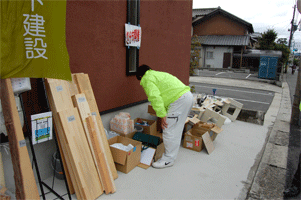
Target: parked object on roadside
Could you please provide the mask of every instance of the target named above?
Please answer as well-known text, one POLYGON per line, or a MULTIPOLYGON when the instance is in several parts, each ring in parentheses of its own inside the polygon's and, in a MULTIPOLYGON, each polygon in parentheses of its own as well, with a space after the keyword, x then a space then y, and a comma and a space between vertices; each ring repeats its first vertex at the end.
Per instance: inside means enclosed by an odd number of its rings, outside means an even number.
POLYGON ((292 68, 292 74, 294 74, 296 69, 296 65, 293 65, 292 68))
MULTIPOLYGON (((143 65, 139 67, 138 66, 136 76, 138 80, 141 80, 140 84, 143 88, 152 106, 156 113, 157 117, 161 117, 161 126, 163 130, 163 141, 165 145, 165 151, 159 163, 155 164, 156 162, 152 165, 155 167, 161 166, 161 163, 173 163, 177 156, 179 149, 182 136, 182 132, 184 127, 185 121, 192 107, 193 103, 193 96, 190 91, 190 87, 184 84, 176 77, 168 73, 152 70, 148 65, 143 65)), ((166 167, 169 165, 162 165, 162 167, 166 167)))

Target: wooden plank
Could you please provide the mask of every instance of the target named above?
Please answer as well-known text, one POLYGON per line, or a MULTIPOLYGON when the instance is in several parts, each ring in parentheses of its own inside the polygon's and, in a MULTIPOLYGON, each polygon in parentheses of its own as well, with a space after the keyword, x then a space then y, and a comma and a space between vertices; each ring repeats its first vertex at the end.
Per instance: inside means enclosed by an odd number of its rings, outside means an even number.
MULTIPOLYGON (((60 142, 63 140, 60 136, 63 132, 62 128, 60 125, 59 116, 58 118, 57 112, 64 109, 64 105, 63 105, 56 103, 60 99, 62 95, 64 95, 63 99, 67 99, 64 101, 68 101, 66 96, 68 95, 68 91, 67 93, 63 93, 59 95, 53 94, 62 92, 62 90, 58 90, 55 88, 61 84, 57 83, 62 81, 61 80, 51 79, 46 79, 45 84, 46 90, 51 111, 53 112, 54 126, 57 140, 61 157, 64 169, 67 182, 70 194, 74 194, 77 186, 73 184, 70 176, 74 177, 73 176, 73 172, 71 171, 71 167, 67 167, 67 163, 69 163, 68 156, 67 157, 64 155, 68 155, 67 150, 63 150, 62 144, 61 143, 65 144, 65 142, 60 142)), ((66 104, 70 106, 70 102, 66 104)), ((71 104, 72 106, 72 101, 71 104)))
POLYGON ((87 74, 80 73, 78 74, 73 74, 74 83, 76 84, 80 93, 84 93, 86 95, 88 102, 92 115, 96 116, 97 123, 98 125, 99 133, 98 137, 103 141, 104 152, 106 155, 114 179, 118 178, 118 175, 110 149, 103 125, 99 112, 96 100, 95 101, 94 95, 91 84, 89 78, 87 74), (88 97, 89 95, 90 99, 88 97))
POLYGON ((39 194, 31 164, 26 144, 24 137, 22 128, 15 100, 10 79, 1 79, 1 100, 2 106, 6 127, 8 134, 9 144, 12 160, 16 190, 16 199, 40 199, 39 194))
POLYGON ((214 149, 214 146, 212 141, 208 132, 206 132, 206 133, 202 135, 202 138, 203 140, 208 153, 209 154, 211 154, 214 149))
POLYGON ((70 157, 74 166, 74 174, 78 177, 79 181, 79 190, 81 190, 83 194, 82 197, 84 199, 95 199, 103 193, 103 189, 96 169, 88 143, 87 139, 85 136, 84 130, 82 124, 80 120, 79 114, 76 108, 72 108, 62 111, 58 112, 59 117, 64 131, 66 142, 67 147, 70 153, 70 157))
POLYGON ((3 166, 2 155, 0 151, 0 186, 1 184, 4 188, 5 187, 5 183, 4 174, 3 166))
POLYGON ((86 94, 77 94, 73 96, 72 95, 72 100, 75 107, 77 108, 82 122, 86 135, 92 156, 98 172, 103 188, 104 188, 104 184, 100 173, 99 166, 97 163, 96 157, 94 151, 92 144, 92 143, 88 129, 86 119, 87 117, 91 116, 91 112, 87 101, 85 95, 86 94))
POLYGON ((116 188, 112 174, 112 173, 108 164, 108 159, 107 161, 106 156, 103 151, 103 141, 99 140, 97 135, 99 135, 98 125, 96 123, 96 117, 94 116, 90 116, 86 118, 86 120, 92 144, 96 157, 97 163, 100 168, 100 173, 103 180, 104 187, 106 194, 116 192, 116 188))

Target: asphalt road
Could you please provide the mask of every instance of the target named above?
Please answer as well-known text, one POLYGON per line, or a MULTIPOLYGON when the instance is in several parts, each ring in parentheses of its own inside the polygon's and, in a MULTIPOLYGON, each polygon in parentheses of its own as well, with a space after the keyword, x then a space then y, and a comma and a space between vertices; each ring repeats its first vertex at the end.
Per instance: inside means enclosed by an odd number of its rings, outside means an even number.
POLYGON ((189 84, 191 85, 189 86, 195 86, 196 93, 200 93, 200 94, 204 93, 208 95, 212 95, 213 94, 212 89, 216 88, 216 96, 223 97, 232 98, 237 101, 243 104, 243 108, 248 110, 261 111, 266 112, 268 109, 272 101, 274 96, 274 92, 270 91, 258 90, 244 88, 227 86, 217 85, 198 83, 193 83, 193 82, 189 84))

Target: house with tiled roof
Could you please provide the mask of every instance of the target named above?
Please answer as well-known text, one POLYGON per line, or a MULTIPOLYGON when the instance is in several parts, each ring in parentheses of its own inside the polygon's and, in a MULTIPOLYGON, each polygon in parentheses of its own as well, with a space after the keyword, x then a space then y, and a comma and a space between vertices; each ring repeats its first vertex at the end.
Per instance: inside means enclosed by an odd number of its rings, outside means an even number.
POLYGON ((201 44, 199 58, 199 66, 203 68, 240 68, 244 67, 242 55, 246 49, 251 48, 254 41, 250 34, 254 33, 252 24, 218 7, 219 8, 215 8, 193 9, 192 16, 192 35, 197 36, 196 38, 193 38, 192 43, 197 41, 201 44), (233 56, 237 54, 242 56, 239 58, 233 56))

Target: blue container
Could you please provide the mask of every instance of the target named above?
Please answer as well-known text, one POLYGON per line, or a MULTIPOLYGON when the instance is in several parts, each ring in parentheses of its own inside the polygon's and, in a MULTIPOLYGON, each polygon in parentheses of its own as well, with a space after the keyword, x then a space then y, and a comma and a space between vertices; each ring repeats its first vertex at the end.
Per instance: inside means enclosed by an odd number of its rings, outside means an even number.
POLYGON ((260 63, 258 75, 259 78, 272 79, 276 79, 276 73, 277 69, 278 57, 264 56, 260 56, 260 63))

